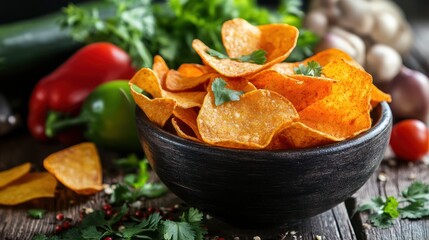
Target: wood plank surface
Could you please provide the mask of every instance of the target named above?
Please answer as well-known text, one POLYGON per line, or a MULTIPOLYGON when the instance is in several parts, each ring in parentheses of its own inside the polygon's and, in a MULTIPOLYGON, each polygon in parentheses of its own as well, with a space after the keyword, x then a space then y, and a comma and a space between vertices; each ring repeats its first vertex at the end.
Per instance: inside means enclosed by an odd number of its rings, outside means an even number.
MULTIPOLYGON (((401 191, 410 185, 414 181, 421 181, 429 184, 429 166, 424 162, 406 164, 388 156, 382 163, 377 171, 370 179, 354 196, 356 199, 357 204, 361 204, 365 201, 377 196, 391 196, 398 197, 401 191), (382 176, 386 177, 386 181, 380 181, 380 179, 384 180, 382 176)), ((429 219, 411 220, 406 219, 402 220, 397 220, 393 226, 388 228, 378 228, 372 227, 367 223, 368 215, 364 213, 357 214, 353 220, 355 227, 356 233, 359 239, 370 240, 424 240, 429 239, 429 219)))
MULTIPOLYGON (((84 208, 100 209, 107 199, 104 192, 88 197, 80 196, 60 185, 55 199, 38 199, 14 207, 0 206, 0 240, 27 240, 37 233, 53 233, 58 222, 55 221, 55 215, 60 212, 72 219, 78 219, 80 211, 84 208), (27 216, 27 210, 32 208, 42 208, 48 211, 43 219, 32 219, 27 216)), ((291 239, 314 240, 319 235, 322 239, 343 240, 353 240, 357 239, 355 235, 344 204, 340 204, 336 207, 315 217, 301 222, 296 225, 283 227, 279 229, 259 230, 245 230, 232 227, 214 218, 208 217, 205 221, 209 231, 207 239, 215 239, 222 237, 229 239, 253 240, 257 236, 263 239, 291 239)), ((20 164, 29 161, 33 163, 33 170, 43 171, 42 162, 45 157, 51 153, 67 146, 60 144, 39 143, 26 134, 22 133, 6 138, 0 139, 0 171, 20 164)), ((99 148, 104 172, 104 182, 117 182, 121 175, 111 163, 120 155, 99 148)), ((170 193, 162 198, 143 201, 144 206, 170 206, 183 203, 174 194, 170 193)))

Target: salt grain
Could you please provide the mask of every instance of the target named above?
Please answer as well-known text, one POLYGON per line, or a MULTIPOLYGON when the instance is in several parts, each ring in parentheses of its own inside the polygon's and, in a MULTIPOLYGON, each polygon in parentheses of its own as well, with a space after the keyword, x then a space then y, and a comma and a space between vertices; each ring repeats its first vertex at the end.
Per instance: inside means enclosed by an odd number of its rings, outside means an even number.
POLYGON ((384 173, 380 173, 378 176, 378 180, 382 182, 383 182, 387 181, 387 177, 384 173))

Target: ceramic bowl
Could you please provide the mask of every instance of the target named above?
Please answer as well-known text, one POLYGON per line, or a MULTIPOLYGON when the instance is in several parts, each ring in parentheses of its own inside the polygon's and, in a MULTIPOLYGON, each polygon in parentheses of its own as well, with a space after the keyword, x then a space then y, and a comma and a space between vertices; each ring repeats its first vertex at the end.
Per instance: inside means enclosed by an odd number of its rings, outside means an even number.
POLYGON ((231 149, 203 144, 181 138, 162 129, 151 122, 140 109, 136 110, 137 123, 141 145, 152 167, 163 183, 183 201, 235 226, 245 228, 272 228, 314 216, 332 208, 352 195, 367 181, 380 164, 387 146, 392 124, 392 114, 387 104, 383 102, 372 111, 373 127, 367 131, 349 140, 320 147, 302 150, 284 150, 280 151, 231 149))

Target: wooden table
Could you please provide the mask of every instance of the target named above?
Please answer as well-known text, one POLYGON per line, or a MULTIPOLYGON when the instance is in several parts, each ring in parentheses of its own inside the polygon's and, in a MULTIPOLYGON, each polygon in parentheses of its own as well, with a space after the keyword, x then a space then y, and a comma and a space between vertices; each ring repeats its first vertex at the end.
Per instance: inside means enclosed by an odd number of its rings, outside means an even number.
MULTIPOLYGON (((404 220, 396 221, 394 226, 384 229, 371 227, 367 222, 367 214, 353 214, 356 205, 375 196, 398 196, 401 190, 408 186, 414 179, 429 183, 429 167, 423 162, 416 164, 398 164, 392 159, 387 156, 379 168, 364 186, 352 197, 334 208, 310 219, 303 221, 296 226, 270 230, 241 230, 227 225, 213 218, 205 220, 209 232, 208 239, 215 239, 219 236, 227 239, 254 240, 258 236, 262 239, 292 239, 313 240, 317 239, 336 240, 352 240, 357 239, 380 240, 420 240, 429 239, 429 219, 417 220, 404 220), (387 177, 386 181, 379 181, 380 173, 387 177)), ((0 240, 29 240, 36 233, 53 233, 56 224, 54 215, 58 212, 62 212, 68 217, 76 217, 84 206, 99 209, 106 199, 102 193, 89 197, 82 197, 65 188, 60 188, 55 199, 36 200, 14 207, 0 207, 0 240), (27 217, 27 208, 39 207, 49 210, 43 219, 35 220, 27 217)), ((0 139, 0 171, 25 162, 32 162, 34 170, 43 170, 42 161, 48 154, 66 147, 65 145, 49 143, 41 143, 34 140, 24 130, 0 139)), ((426 22, 413 22, 416 39, 416 46, 411 55, 405 59, 406 64, 429 75, 429 50, 425 47, 429 41, 429 28, 426 22)), ((119 154, 100 149, 102 163, 104 168, 105 183, 115 181, 120 174, 111 164, 119 154)), ((171 193, 163 198, 145 201, 145 206, 170 206, 181 201, 171 193)))

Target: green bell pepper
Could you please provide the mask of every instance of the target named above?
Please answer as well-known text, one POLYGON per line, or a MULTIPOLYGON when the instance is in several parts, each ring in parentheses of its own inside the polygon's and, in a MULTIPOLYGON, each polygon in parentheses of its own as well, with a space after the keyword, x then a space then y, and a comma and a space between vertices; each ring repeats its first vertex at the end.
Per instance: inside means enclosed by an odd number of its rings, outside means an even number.
POLYGON ((137 131, 135 120, 135 103, 132 98, 129 86, 127 81, 119 80, 109 82, 102 84, 95 88, 85 100, 83 104, 79 115, 71 118, 56 112, 50 112, 47 119, 46 126, 46 134, 49 138, 54 136, 60 131, 75 126, 85 126, 84 137, 100 146, 116 150, 127 151, 141 151, 141 147, 138 140, 137 131))

